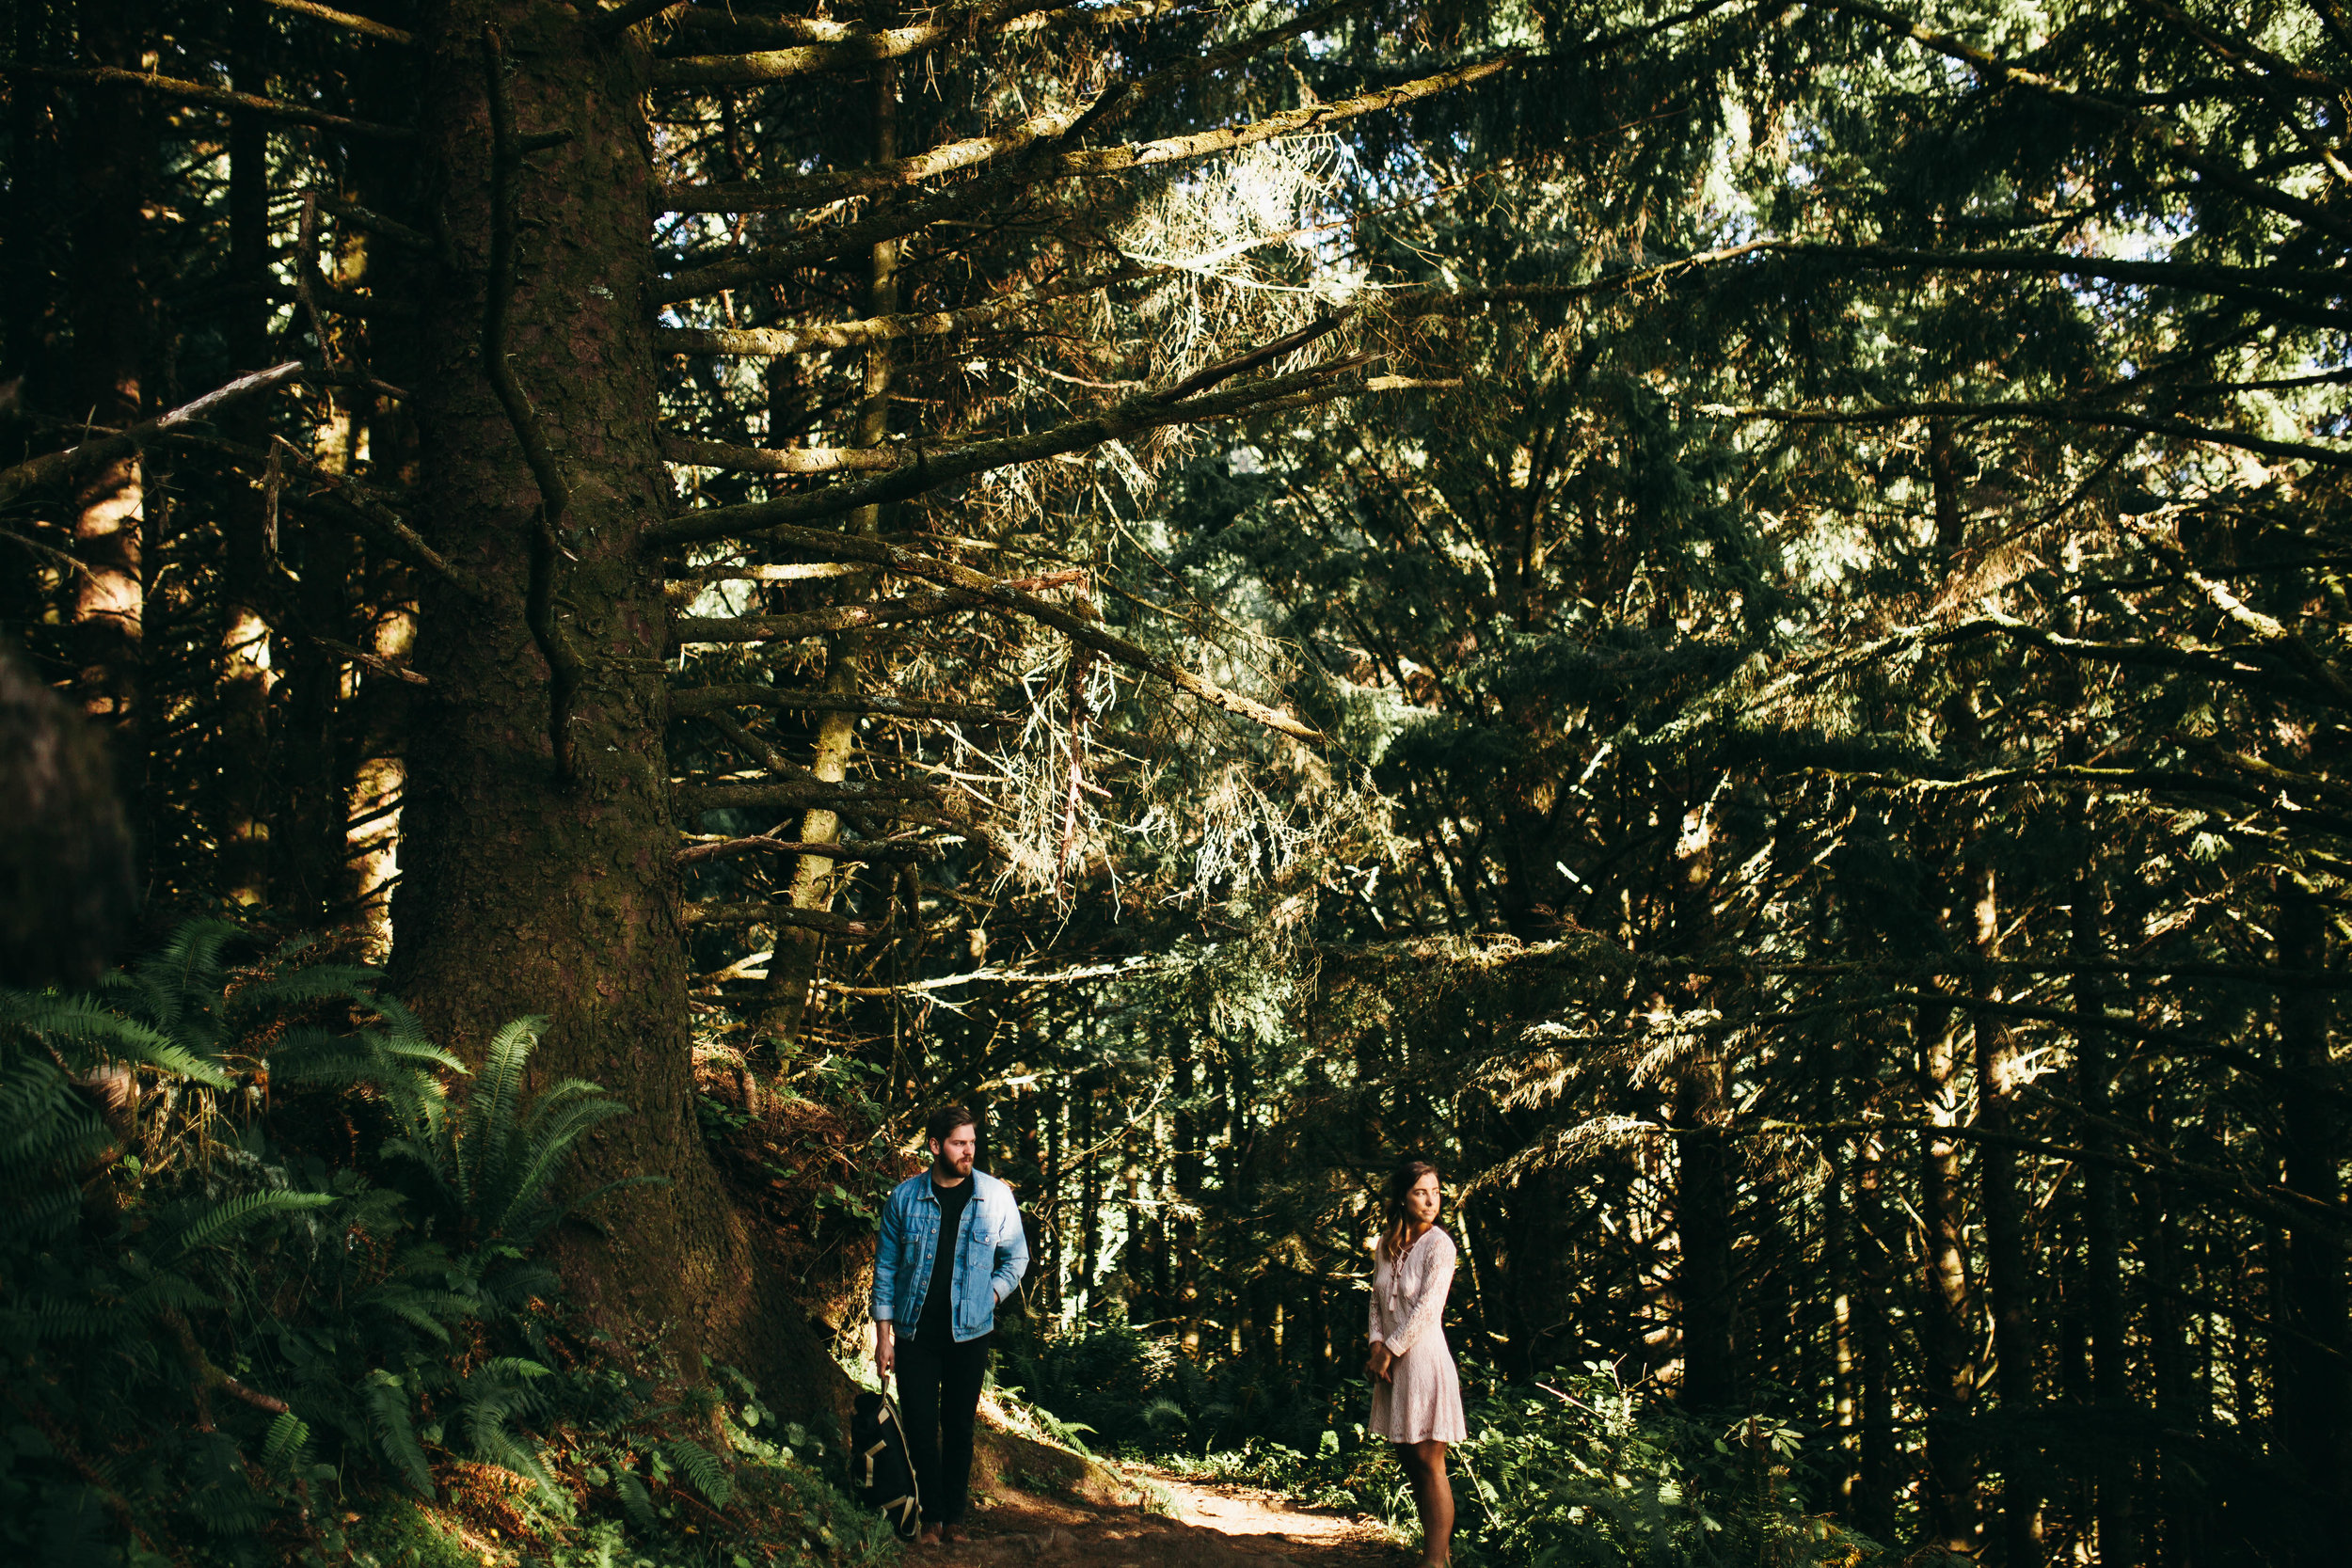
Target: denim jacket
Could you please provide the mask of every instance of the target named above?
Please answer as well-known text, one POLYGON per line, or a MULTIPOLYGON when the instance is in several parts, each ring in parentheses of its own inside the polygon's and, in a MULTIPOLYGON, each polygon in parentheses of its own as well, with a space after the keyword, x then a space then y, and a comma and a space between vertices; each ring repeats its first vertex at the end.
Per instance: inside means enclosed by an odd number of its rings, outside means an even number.
MULTIPOLYGON (((950 1337, 960 1344, 993 1331, 995 1307, 1015 1289, 1027 1268, 1028 1256, 1022 1218, 1010 1189, 998 1180, 976 1169, 969 1179, 976 1188, 963 1212, 961 1237, 951 1274, 950 1337)), ((900 1335, 912 1338, 920 1320, 933 1269, 941 1212, 928 1170, 898 1185, 882 1212, 871 1300, 872 1319, 895 1323, 900 1335)))

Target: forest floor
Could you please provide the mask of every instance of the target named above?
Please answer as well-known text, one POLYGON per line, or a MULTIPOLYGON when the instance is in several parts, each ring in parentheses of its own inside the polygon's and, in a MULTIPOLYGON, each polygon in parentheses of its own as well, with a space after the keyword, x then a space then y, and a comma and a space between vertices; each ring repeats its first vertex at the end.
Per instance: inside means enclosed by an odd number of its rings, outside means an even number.
POLYGON ((962 1540, 932 1550, 909 1552, 910 1566, 929 1560, 943 1568, 993 1568, 1037 1564, 1051 1568, 1399 1568, 1412 1560, 1375 1521, 1339 1513, 1300 1508, 1279 1494, 1237 1486, 1186 1481, 1145 1466, 1120 1465, 1111 1472, 1127 1484, 1120 1494, 1096 1487, 1066 1492, 1025 1492, 1000 1477, 987 1491, 991 1505, 971 1511, 962 1540))

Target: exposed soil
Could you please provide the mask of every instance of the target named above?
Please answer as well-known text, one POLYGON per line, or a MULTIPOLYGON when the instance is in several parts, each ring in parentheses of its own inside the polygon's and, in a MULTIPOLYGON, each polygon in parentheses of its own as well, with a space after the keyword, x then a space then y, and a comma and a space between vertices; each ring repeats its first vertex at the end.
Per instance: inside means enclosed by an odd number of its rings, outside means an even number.
POLYGON ((990 1499, 971 1512, 961 1540, 934 1549, 910 1549, 910 1565, 934 1561, 941 1568, 1004 1568, 1030 1564, 1067 1568, 1400 1568, 1413 1560, 1369 1519, 1298 1507, 1279 1494, 1183 1480, 1144 1466, 1089 1465, 1083 1477, 1037 1476, 1019 1467, 1020 1454, 986 1452, 1004 1439, 993 1433, 976 1477, 976 1497, 990 1499), (1011 1463, 989 1464, 1000 1455, 1011 1463))

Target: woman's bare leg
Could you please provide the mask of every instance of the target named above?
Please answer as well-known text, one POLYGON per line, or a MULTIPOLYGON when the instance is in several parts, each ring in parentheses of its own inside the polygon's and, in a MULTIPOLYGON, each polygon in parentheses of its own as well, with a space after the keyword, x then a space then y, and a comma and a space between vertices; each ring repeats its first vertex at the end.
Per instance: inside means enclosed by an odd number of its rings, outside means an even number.
POLYGON ((1423 1529, 1424 1545, 1418 1568, 1441 1568, 1450 1559, 1450 1539, 1454 1520, 1454 1511, 1446 1466, 1447 1443, 1438 1440, 1429 1440, 1410 1445, 1395 1445, 1395 1452, 1409 1480, 1423 1529))

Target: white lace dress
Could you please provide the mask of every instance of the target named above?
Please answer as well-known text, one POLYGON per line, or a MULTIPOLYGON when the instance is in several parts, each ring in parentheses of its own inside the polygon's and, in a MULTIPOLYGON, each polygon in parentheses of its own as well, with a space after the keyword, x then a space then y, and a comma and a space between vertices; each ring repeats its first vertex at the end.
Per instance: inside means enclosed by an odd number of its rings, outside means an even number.
POLYGON ((1456 1245, 1443 1229, 1432 1227, 1394 1263, 1382 1255, 1375 1267, 1368 1339, 1386 1346, 1394 1357, 1389 1382, 1375 1381, 1368 1430, 1391 1443, 1460 1442, 1467 1434, 1457 1373, 1442 1329, 1442 1314, 1456 1260, 1456 1245))

